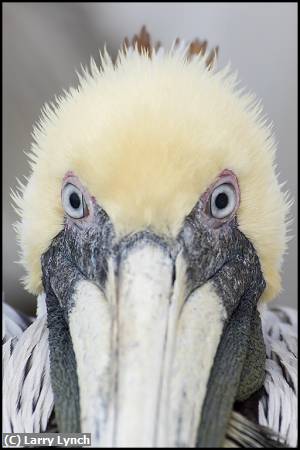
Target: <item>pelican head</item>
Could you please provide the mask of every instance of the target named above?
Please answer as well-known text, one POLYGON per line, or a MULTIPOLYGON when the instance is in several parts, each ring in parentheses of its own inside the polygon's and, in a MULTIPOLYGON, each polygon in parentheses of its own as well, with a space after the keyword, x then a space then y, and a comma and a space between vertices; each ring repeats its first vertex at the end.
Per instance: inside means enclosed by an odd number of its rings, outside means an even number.
POLYGON ((100 70, 94 62, 80 77, 80 86, 67 92, 52 105, 46 105, 41 120, 34 130, 34 141, 30 155, 32 171, 22 195, 15 197, 21 216, 18 232, 26 274, 25 285, 34 294, 45 292, 49 333, 51 381, 54 394, 56 418, 60 432, 91 432, 94 445, 102 447, 154 446, 222 447, 234 401, 247 399, 262 386, 264 378, 265 351, 257 302, 274 298, 280 288, 280 267, 286 241, 285 222, 287 203, 278 183, 274 167, 274 139, 261 114, 261 107, 254 97, 236 90, 236 80, 229 70, 208 70, 202 54, 188 62, 184 51, 174 50, 168 53, 141 53, 136 49, 121 52, 115 65, 104 52, 100 70))

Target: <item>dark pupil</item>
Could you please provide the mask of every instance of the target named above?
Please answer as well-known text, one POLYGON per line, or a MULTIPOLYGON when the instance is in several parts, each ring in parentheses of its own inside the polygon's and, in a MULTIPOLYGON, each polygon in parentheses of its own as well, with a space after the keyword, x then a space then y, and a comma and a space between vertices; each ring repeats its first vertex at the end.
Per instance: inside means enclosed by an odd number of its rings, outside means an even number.
POLYGON ((78 209, 80 206, 81 202, 80 198, 77 193, 73 192, 70 196, 69 198, 70 204, 73 207, 71 208, 78 209))
POLYGON ((215 204, 218 209, 225 209, 228 204, 228 198, 227 194, 223 193, 219 193, 215 199, 215 204))

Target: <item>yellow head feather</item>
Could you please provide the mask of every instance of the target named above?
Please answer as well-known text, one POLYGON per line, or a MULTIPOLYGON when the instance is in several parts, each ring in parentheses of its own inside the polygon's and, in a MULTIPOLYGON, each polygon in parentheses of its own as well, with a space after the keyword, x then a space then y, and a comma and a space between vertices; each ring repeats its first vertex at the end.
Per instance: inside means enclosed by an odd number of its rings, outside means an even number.
POLYGON ((35 130, 31 157, 33 170, 22 196, 15 199, 20 210, 21 220, 17 227, 22 253, 22 262, 27 272, 25 283, 28 290, 34 293, 42 291, 40 256, 48 247, 52 238, 63 228, 63 212, 60 197, 62 179, 67 171, 72 170, 110 216, 119 235, 148 227, 160 232, 176 235, 184 218, 191 210, 201 195, 223 169, 231 169, 237 174, 241 191, 241 202, 238 214, 239 227, 252 242, 259 256, 267 286, 263 299, 273 298, 280 289, 280 266, 286 243, 286 229, 285 222, 287 206, 276 177, 274 166, 275 145, 270 130, 261 119, 261 109, 251 96, 236 92, 236 79, 227 69, 217 72, 208 70, 205 64, 205 55, 200 55, 188 63, 184 52, 175 50, 165 55, 152 54, 152 59, 134 49, 127 53, 122 52, 115 67, 106 53, 102 57, 102 68, 98 69, 93 61, 89 72, 80 77, 80 88, 71 90, 54 105, 45 107, 40 123, 35 130))

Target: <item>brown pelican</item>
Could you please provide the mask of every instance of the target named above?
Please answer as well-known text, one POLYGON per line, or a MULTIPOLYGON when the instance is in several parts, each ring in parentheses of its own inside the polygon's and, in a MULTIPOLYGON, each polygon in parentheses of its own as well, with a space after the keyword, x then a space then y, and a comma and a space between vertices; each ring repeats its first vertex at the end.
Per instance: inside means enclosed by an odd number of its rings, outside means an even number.
POLYGON ((236 78, 228 68, 217 71, 214 65, 214 53, 208 55, 206 45, 197 41, 185 47, 177 41, 169 52, 150 46, 149 37, 144 29, 132 46, 127 44, 114 64, 106 51, 101 56, 101 69, 92 61, 79 77, 80 84, 57 99, 55 104, 45 106, 41 120, 34 130, 34 141, 30 155, 31 173, 27 183, 14 197, 21 219, 17 226, 23 264, 26 270, 25 287, 38 296, 38 314, 31 324, 7 307, 4 342, 4 431, 28 431, 91 432, 94 447, 219 447, 260 447, 296 445, 296 315, 289 309, 269 310, 264 304, 279 293, 282 256, 286 247, 286 217, 289 203, 278 182, 274 164, 275 143, 259 102, 237 88, 236 78))

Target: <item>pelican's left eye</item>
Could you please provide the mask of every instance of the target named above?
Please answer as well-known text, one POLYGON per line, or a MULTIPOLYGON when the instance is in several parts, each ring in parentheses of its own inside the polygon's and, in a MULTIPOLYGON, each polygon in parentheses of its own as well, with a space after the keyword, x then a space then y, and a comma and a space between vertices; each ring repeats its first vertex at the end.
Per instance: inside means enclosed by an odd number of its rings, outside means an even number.
POLYGON ((211 214, 214 218, 221 219, 225 218, 231 215, 234 210, 235 210, 237 202, 237 197, 234 185, 227 183, 225 183, 220 185, 215 188, 211 195, 210 204, 210 210, 211 214))
POLYGON ((70 217, 78 219, 83 218, 86 214, 87 207, 82 193, 77 187, 69 183, 64 186, 62 193, 62 201, 63 207, 65 211, 70 217))

